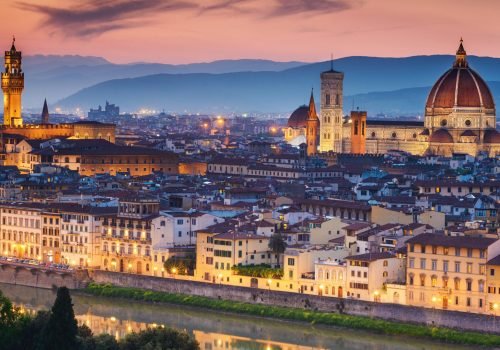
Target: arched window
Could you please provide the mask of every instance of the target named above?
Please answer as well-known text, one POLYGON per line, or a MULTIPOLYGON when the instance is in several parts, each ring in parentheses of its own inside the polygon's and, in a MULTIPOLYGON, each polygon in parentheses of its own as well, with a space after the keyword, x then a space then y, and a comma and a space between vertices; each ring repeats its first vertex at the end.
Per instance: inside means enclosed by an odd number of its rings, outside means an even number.
POLYGON ((385 267, 389 266, 388 265, 388 261, 386 260, 384 260, 383 265, 385 267))
POLYGON ((383 272, 383 277, 386 278, 384 277, 388 277, 388 272, 386 271, 383 272))

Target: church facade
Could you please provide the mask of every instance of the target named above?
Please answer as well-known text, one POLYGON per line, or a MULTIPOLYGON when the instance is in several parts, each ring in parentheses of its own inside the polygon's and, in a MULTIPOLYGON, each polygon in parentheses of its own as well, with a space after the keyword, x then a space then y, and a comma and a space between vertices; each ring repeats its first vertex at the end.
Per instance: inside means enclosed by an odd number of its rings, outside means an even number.
MULTIPOLYGON (((466 53, 461 40, 453 66, 436 81, 429 94, 426 102, 424 121, 372 120, 366 118, 366 112, 353 111, 350 116, 342 117, 343 103, 343 73, 332 70, 321 73, 321 100, 319 142, 318 152, 383 154, 393 149, 417 155, 435 155, 450 156, 454 153, 465 153, 475 156, 482 152, 492 157, 500 153, 500 134, 496 129, 496 111, 493 96, 488 86, 478 73, 469 67, 466 53)), ((301 125, 295 117, 292 125, 301 125)), ((285 133, 291 128, 289 123, 285 133)), ((296 126, 294 132, 300 129, 296 126)))

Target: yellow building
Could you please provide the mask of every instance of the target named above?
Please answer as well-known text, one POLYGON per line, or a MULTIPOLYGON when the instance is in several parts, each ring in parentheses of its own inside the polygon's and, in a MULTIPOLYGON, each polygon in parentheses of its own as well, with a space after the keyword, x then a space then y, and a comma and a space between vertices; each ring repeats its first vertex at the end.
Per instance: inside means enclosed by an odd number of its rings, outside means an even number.
POLYGON ((458 311, 482 313, 489 312, 489 308, 486 305, 486 281, 487 277, 486 268, 487 262, 500 254, 500 240, 493 238, 462 236, 448 236, 424 233, 407 240, 407 303, 415 306, 453 310, 458 311))
POLYGON ((269 237, 248 232, 239 232, 231 222, 220 223, 197 232, 196 251, 196 270, 195 275, 197 278, 216 283, 229 282, 232 275, 234 275, 233 266, 244 265, 276 264, 277 258, 269 249, 269 237))
POLYGON ((486 312, 490 312, 496 316, 500 310, 500 254, 487 262, 486 269, 486 301, 487 307, 486 312))
POLYGON ((159 201, 154 198, 139 197, 135 198, 124 199, 120 201, 118 213, 109 216, 103 220, 102 225, 101 245, 102 259, 101 268, 110 271, 125 272, 149 275, 153 275, 151 237, 151 220, 158 215, 159 209, 159 201))
MULTIPOLYGON (((346 280, 347 296, 353 298, 369 301, 381 302, 381 295, 385 288, 386 283, 400 282, 404 281, 404 259, 387 252, 379 253, 367 253, 358 255, 354 255, 346 258, 347 264, 346 280)), ((399 301, 399 295, 394 295, 393 300, 399 301)))

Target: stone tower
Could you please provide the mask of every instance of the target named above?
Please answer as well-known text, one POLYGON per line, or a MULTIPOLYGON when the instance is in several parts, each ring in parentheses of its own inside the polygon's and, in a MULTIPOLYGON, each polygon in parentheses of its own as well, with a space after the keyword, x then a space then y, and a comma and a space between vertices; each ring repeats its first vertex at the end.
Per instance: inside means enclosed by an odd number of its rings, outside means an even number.
POLYGON ((351 154, 366 154, 366 127, 367 111, 351 111, 350 120, 351 118, 351 154))
POLYGON ((319 150, 322 152, 334 151, 335 152, 342 152, 342 145, 343 105, 343 83, 344 73, 333 70, 333 62, 329 70, 321 73, 321 86, 320 133, 320 145, 319 150))
POLYGON ((44 103, 41 118, 41 124, 49 124, 49 114, 48 107, 46 99, 45 98, 44 103))
POLYGON ((10 51, 5 51, 5 71, 2 73, 1 84, 4 96, 4 125, 11 126, 21 126, 23 123, 22 117, 21 98, 24 86, 24 74, 21 67, 22 59, 21 52, 16 50, 15 45, 15 39, 14 37, 10 51))
POLYGON ((318 117, 316 111, 315 103, 313 95, 313 91, 311 93, 309 105, 308 117, 306 121, 306 133, 307 151, 307 155, 313 155, 317 153, 318 145, 318 136, 319 122, 318 117))

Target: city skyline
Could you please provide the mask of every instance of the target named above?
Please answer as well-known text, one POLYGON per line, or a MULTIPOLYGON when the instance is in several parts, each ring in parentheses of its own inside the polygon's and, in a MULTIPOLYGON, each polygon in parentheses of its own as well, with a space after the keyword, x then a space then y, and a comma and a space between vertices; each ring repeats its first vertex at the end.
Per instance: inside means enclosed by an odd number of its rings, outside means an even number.
POLYGON ((22 51, 31 54, 72 54, 88 56, 100 56, 117 63, 143 62, 178 63, 203 62, 224 59, 258 58, 279 61, 325 61, 333 54, 334 58, 357 56, 403 57, 417 55, 450 54, 461 36, 468 42, 468 49, 476 55, 500 57, 500 49, 489 44, 499 39, 499 34, 494 25, 495 8, 500 9, 500 4, 492 0, 479 1, 483 6, 468 2, 447 0, 436 3, 425 0, 417 7, 393 0, 324 0, 312 2, 301 0, 288 1, 234 0, 211 0, 202 6, 191 0, 148 1, 140 0, 78 0, 70 5, 60 0, 5 1, 0 7, 0 23, 4 37, 0 39, 8 43, 14 34, 22 44, 22 51), (18 18, 24 18, 20 27, 18 18))

